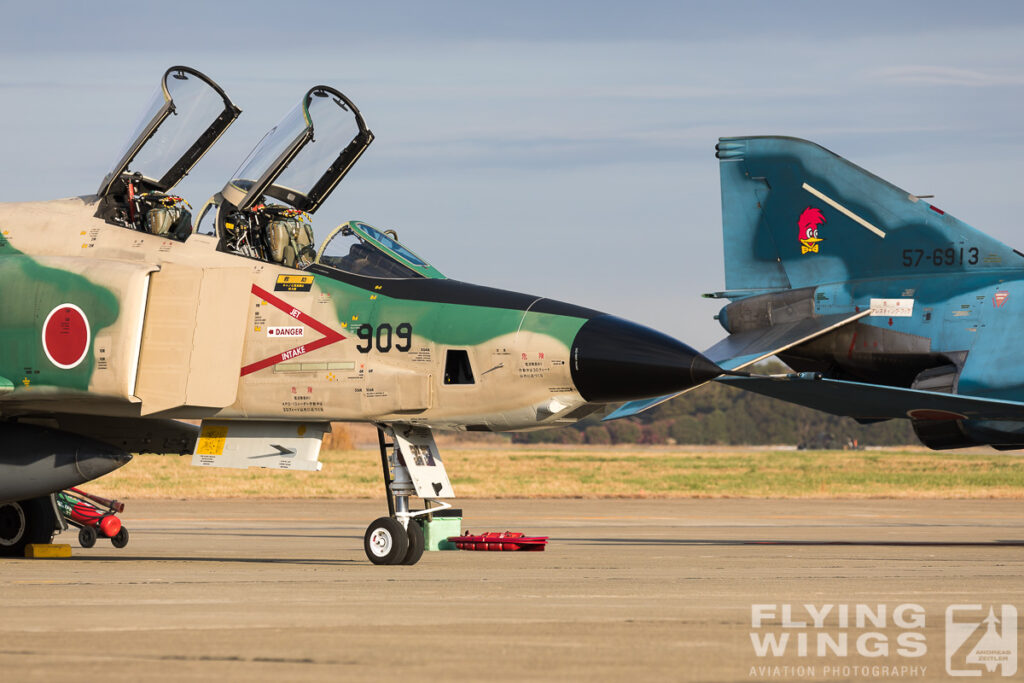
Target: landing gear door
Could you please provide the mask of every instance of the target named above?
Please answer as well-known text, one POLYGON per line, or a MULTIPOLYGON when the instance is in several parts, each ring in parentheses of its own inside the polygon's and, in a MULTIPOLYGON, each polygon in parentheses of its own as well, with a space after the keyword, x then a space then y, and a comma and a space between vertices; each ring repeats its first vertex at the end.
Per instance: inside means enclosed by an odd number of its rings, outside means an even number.
POLYGON ((402 460, 409 473, 418 497, 426 499, 443 498, 453 498, 455 495, 431 432, 427 430, 395 428, 395 442, 402 460))

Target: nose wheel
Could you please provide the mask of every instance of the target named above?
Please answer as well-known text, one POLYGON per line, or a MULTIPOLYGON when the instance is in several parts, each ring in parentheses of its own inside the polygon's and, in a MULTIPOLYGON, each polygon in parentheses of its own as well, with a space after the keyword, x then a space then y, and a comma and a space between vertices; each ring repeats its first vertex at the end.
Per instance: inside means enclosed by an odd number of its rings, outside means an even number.
POLYGON ((364 549, 371 562, 378 565, 393 564, 402 564, 409 547, 409 540, 406 530, 395 517, 383 517, 377 519, 369 525, 364 536, 364 549))
POLYGON ((423 555, 425 543, 422 527, 415 519, 408 520, 408 527, 403 527, 401 522, 393 517, 382 517, 370 524, 364 535, 364 549, 367 556, 374 565, 412 565, 417 563, 423 555))
POLYGON ((425 545, 424 533, 422 525, 414 519, 410 519, 407 530, 408 544, 408 548, 401 564, 410 565, 416 564, 420 559, 424 551, 425 545))

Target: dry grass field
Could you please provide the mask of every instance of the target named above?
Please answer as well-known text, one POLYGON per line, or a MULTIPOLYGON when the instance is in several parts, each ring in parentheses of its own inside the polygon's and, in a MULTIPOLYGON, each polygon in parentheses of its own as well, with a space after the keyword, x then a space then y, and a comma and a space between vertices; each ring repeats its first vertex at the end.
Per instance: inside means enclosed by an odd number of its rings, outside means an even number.
MULTIPOLYGON (((851 498, 1024 498, 1024 457, 981 449, 965 452, 938 452, 912 447, 859 451, 804 451, 767 447, 628 446, 550 446, 448 443, 441 448, 448 472, 458 496, 471 498, 574 497, 700 498, 713 497, 812 498, 830 497, 851 498)), ((191 467, 191 457, 139 455, 124 468, 86 486, 88 491, 125 500, 147 498, 375 498, 381 496, 380 464, 377 450, 364 444, 356 448, 329 449, 322 452, 323 471, 312 473, 257 469, 239 470, 191 467)))

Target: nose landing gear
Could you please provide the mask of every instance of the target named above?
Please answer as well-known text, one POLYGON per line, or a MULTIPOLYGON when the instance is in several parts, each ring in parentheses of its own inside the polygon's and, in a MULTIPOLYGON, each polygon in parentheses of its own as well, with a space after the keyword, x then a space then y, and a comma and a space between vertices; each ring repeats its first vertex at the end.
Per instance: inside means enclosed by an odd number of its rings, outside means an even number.
POLYGON ((419 561, 425 549, 424 533, 420 520, 428 519, 435 512, 452 506, 437 499, 455 497, 431 432, 421 428, 395 428, 379 425, 378 430, 382 466, 389 516, 379 518, 369 525, 364 535, 364 550, 369 560, 375 565, 413 565, 419 561), (423 510, 409 511, 409 498, 414 495, 423 498, 425 506, 423 510))

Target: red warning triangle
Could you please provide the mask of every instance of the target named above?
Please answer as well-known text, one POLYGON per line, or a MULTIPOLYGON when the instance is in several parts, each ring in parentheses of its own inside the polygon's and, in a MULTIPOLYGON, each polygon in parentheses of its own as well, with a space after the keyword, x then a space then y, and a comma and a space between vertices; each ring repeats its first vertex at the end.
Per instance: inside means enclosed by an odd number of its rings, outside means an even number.
POLYGON ((312 342, 301 345, 242 367, 239 375, 244 376, 265 368, 287 361, 345 339, 343 335, 263 289, 253 283, 251 291, 262 300, 297 320, 322 333, 323 337, 312 342))

